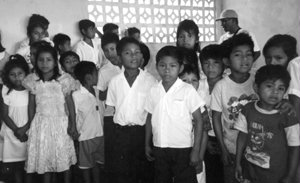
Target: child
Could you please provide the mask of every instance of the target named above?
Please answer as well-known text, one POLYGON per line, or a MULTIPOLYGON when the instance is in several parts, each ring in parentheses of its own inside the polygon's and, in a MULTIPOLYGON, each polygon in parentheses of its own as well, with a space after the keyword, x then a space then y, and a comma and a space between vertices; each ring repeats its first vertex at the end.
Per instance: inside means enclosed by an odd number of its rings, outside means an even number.
MULTIPOLYGON (((0 33, 0 75, 2 75, 2 71, 5 64, 9 59, 9 55, 5 50, 5 49, 2 44, 1 39, 2 41, 1 35, 1 31, 0 33)), ((0 83, 2 83, 1 81, 1 77, 0 79, 0 83)))
MULTIPOLYGON (((99 96, 101 101, 103 101, 104 106, 107 94, 108 85, 111 79, 115 76, 121 73, 121 62, 118 57, 116 47, 119 42, 119 38, 116 34, 112 33, 107 33, 103 35, 101 41, 101 45, 103 50, 106 57, 109 61, 99 70, 97 89, 99 90, 99 96)), ((105 136, 104 140, 105 148, 105 169, 109 177, 109 173, 112 173, 112 153, 114 133, 114 124, 113 120, 114 110, 113 108, 107 107, 104 113, 104 128, 103 128, 105 136)))
MULTIPOLYGON (((99 164, 104 164, 104 154, 103 133, 102 124, 103 126, 102 117, 103 113, 100 101, 99 100, 99 95, 98 91, 93 87, 97 84, 98 76, 98 72, 95 64, 91 62, 83 61, 76 65, 74 72, 76 78, 80 81, 81 85, 80 89, 76 91, 72 94, 76 110, 76 123, 77 129, 80 135, 78 139, 79 143, 79 150, 78 165, 83 174, 83 178, 85 183, 92 183, 90 175, 92 175, 92 179, 94 183, 100 183, 99 170, 99 164)), ((75 116, 72 116, 72 119, 75 120, 75 116)))
POLYGON ((255 83, 254 87, 259 97, 259 101, 248 103, 242 110, 234 126, 239 132, 237 143, 236 170, 236 178, 240 181, 250 180, 252 182, 274 183, 279 182, 285 183, 292 182, 292 179, 296 171, 299 160, 299 147, 300 143, 299 136, 299 124, 296 117, 280 113, 275 107, 282 99, 289 85, 290 79, 289 74, 284 67, 280 66, 268 65, 259 69, 255 76, 255 83), (242 166, 241 160, 244 153, 246 161, 245 166, 242 166))
POLYGON ((29 129, 28 136, 27 149, 28 155, 25 166, 27 173, 32 173, 36 172, 43 175, 43 182, 50 182, 51 178, 51 172, 63 172, 65 182, 70 182, 69 169, 70 166, 76 163, 76 159, 74 147, 72 139, 68 134, 67 129, 74 139, 78 136, 72 123, 68 121, 67 111, 72 112, 72 105, 70 92, 76 89, 75 80, 68 74, 59 75, 59 73, 56 50, 50 46, 43 46, 39 48, 36 56, 35 73, 28 75, 22 84, 30 91, 28 112, 29 118, 26 128, 29 129), (65 109, 65 101, 67 105, 65 109))
POLYGON ((25 133, 24 127, 27 122, 28 118, 27 109, 28 111, 28 91, 22 86, 22 82, 28 73, 29 75, 29 69, 28 65, 23 57, 19 55, 13 55, 9 57, 9 61, 5 64, 3 72, 3 81, 4 85, 1 91, 1 94, 3 98, 2 109, 3 120, 4 122, 2 125, 0 135, 0 155, 0 159, 3 163, 2 166, 2 170, 7 169, 9 171, 14 172, 14 182, 18 183, 22 183, 24 180, 23 173, 24 167, 24 163, 27 157, 26 150, 26 146, 27 136, 25 133))
POLYGON ((48 28, 50 23, 48 19, 45 17, 41 15, 37 14, 32 14, 30 18, 29 17, 28 25, 38 23, 42 25, 45 31, 45 36, 48 37, 49 37, 48 28))
POLYGON ((34 72, 34 67, 36 59, 36 55, 39 48, 39 47, 47 45, 50 46, 50 43, 42 40, 43 41, 38 41, 31 44, 30 47, 30 65, 29 63, 30 68, 30 72, 34 72))
MULTIPOLYGON (((218 81, 222 79, 223 72, 225 67, 223 61, 223 54, 222 49, 223 49, 221 45, 212 44, 205 47, 201 50, 200 59, 201 65, 203 72, 206 76, 206 78, 201 78, 199 82, 198 92, 203 99, 205 99, 207 109, 209 114, 210 122, 212 125, 212 112, 210 108, 211 96, 212 91, 215 85, 218 81)), ((204 160, 206 165, 206 173, 207 183, 213 183, 215 182, 222 183, 224 178, 223 175, 223 165, 221 161, 221 151, 217 139, 213 130, 209 130, 208 133, 208 142, 204 160)))
POLYGON ((127 29, 127 30, 128 37, 130 37, 134 38, 139 41, 141 41, 140 34, 140 30, 135 27, 131 27, 127 29))
POLYGON ((99 38, 95 37, 96 32, 97 30, 94 22, 91 21, 87 19, 84 19, 79 21, 79 30, 83 37, 75 46, 74 48, 74 52, 78 54, 80 58, 80 61, 90 61, 96 64, 97 68, 100 69, 107 61, 105 57, 101 48, 101 42, 99 38))
POLYGON ((68 35, 60 33, 58 34, 57 34, 53 37, 54 47, 58 52, 59 54, 60 55, 68 51, 71 51, 71 39, 68 35))
POLYGON ((59 61, 59 62, 61 66, 63 71, 69 74, 74 78, 75 78, 74 71, 75 67, 80 61, 79 62, 79 57, 75 52, 71 51, 66 51, 68 52, 63 53, 60 58, 59 61))
POLYGON ((146 96, 152 85, 156 82, 153 76, 143 70, 139 69, 142 56, 138 41, 133 38, 125 37, 120 40, 117 46, 117 52, 125 71, 117 75, 110 81, 107 94, 106 105, 115 108, 114 119, 115 126, 114 135, 114 143, 112 152, 112 169, 114 173, 113 178, 116 180, 110 181, 115 183, 122 182, 134 183, 140 181, 146 181, 144 177, 147 172, 145 169, 146 159, 144 155, 145 139, 144 141, 145 133, 145 124, 147 113, 144 109, 144 105, 146 98, 146 96))
POLYGON ((103 34, 109 33, 113 33, 117 35, 119 35, 119 26, 113 23, 106 23, 103 27, 103 34))
POLYGON ((171 46, 165 46, 157 54, 156 59, 158 72, 162 79, 162 81, 152 87, 146 101, 145 108, 148 112, 146 128, 145 150, 146 155, 149 160, 155 159, 155 180, 160 183, 173 182, 182 182, 189 183, 196 182, 196 171, 195 167, 200 165, 200 147, 202 135, 202 129, 203 125, 200 108, 204 111, 204 102, 197 93, 195 89, 190 85, 181 81, 178 76, 183 67, 183 59, 177 47, 171 46), (195 122, 194 137, 192 131, 193 127, 192 120, 192 116, 195 122), (152 155, 151 138, 153 133, 153 153, 152 155))
POLYGON ((253 50, 254 45, 252 39, 248 34, 241 33, 223 42, 224 49, 226 49, 225 61, 231 70, 231 75, 226 76, 215 84, 211 95, 211 102, 212 118, 214 131, 220 145, 222 153, 222 159, 224 166, 224 183, 231 183, 236 181, 234 175, 234 167, 233 160, 235 159, 236 147, 237 131, 233 129, 233 125, 235 122, 243 105, 252 100, 256 99, 255 93, 252 86, 254 77, 249 74, 254 61, 253 56, 254 51, 253 50))

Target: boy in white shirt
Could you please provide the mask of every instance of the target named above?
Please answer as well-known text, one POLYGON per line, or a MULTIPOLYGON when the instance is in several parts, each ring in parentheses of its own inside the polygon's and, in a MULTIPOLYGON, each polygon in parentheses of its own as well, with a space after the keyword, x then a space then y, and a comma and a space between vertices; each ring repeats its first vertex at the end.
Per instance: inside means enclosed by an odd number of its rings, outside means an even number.
POLYGON ((81 85, 79 90, 75 91, 72 95, 75 106, 75 111, 69 113, 72 114, 76 113, 76 116, 72 116, 71 120, 76 120, 76 127, 79 134, 78 142, 79 141, 78 165, 83 174, 84 182, 88 183, 93 182, 90 180, 94 180, 94 182, 100 182, 100 168, 99 164, 104 164, 104 145, 103 136, 102 119, 103 109, 99 100, 98 91, 94 86, 97 84, 98 76, 98 72, 94 63, 85 61, 82 61, 76 65, 74 72, 76 78, 80 81, 81 85), (93 178, 90 177, 91 173, 93 178))
POLYGON ((163 80, 152 87, 146 102, 145 108, 148 112, 146 128, 146 142, 145 147, 146 155, 149 160, 155 159, 155 179, 157 183, 165 183, 173 181, 179 183, 193 183, 197 182, 196 175, 196 171, 195 167, 200 165, 200 146, 203 129, 203 124, 201 114, 201 109, 203 112, 205 103, 200 97, 192 85, 185 83, 178 78, 178 74, 183 70, 183 59, 178 48, 171 46, 166 46, 161 49, 156 56, 158 72, 163 80), (194 137, 193 136, 193 129, 192 116, 195 122, 194 137), (152 155, 151 138, 153 134, 153 153, 152 155))
POLYGON ((79 21, 79 28, 81 35, 82 33, 83 38, 75 45, 73 50, 79 55, 80 59, 80 61, 89 61, 95 63, 98 69, 102 67, 106 62, 107 64, 107 60, 105 57, 101 48, 101 40, 95 36, 97 29, 94 22, 91 21, 87 19, 84 19, 79 21))
POLYGON ((110 80, 107 93, 106 106, 115 108, 114 120, 115 126, 114 135, 115 135, 112 153, 113 158, 112 167, 113 174, 111 182, 134 183, 140 181, 145 181, 143 178, 144 174, 148 172, 145 169, 146 159, 144 155, 145 139, 145 125, 147 113, 144 107, 146 96, 152 85, 156 83, 156 81, 154 77, 148 73, 140 69, 139 68, 142 56, 138 41, 133 38, 124 37, 126 38, 121 39, 117 46, 117 52, 125 70, 110 80))

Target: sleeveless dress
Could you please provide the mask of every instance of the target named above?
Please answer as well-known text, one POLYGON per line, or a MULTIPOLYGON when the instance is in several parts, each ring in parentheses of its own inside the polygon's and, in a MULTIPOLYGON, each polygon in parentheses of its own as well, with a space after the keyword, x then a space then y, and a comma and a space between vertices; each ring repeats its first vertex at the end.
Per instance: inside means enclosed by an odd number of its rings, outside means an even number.
POLYGON ((28 134, 28 140, 27 144, 28 158, 25 164, 25 168, 28 173, 36 172, 43 175, 46 172, 60 172, 68 170, 70 166, 76 163, 75 151, 73 141, 67 133, 68 119, 65 101, 65 95, 76 89, 77 85, 74 79, 68 74, 64 74, 56 80, 46 81, 45 82, 39 79, 37 75, 34 73, 27 76, 24 80, 23 84, 31 93, 35 95, 36 107, 36 112, 31 124, 28 134))
MULTIPOLYGON (((9 107, 8 111, 8 115, 13 121, 17 127, 22 127, 27 123, 28 117, 28 96, 29 94, 27 90, 20 91, 14 90, 10 91, 7 95, 9 89, 4 85, 1 92, 2 92, 3 102, 9 107)), ((14 162, 25 161, 27 157, 26 148, 26 142, 22 142, 16 138, 12 130, 3 122, 2 123, 0 134, 0 161, 7 162, 14 162)))

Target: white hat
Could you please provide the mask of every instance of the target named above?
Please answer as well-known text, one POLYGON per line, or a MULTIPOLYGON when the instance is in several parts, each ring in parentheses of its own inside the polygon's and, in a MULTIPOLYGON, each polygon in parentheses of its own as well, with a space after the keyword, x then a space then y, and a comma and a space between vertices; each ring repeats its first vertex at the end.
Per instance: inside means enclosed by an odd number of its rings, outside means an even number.
POLYGON ((222 11, 219 18, 216 19, 216 21, 224 19, 232 18, 236 18, 236 19, 238 18, 238 14, 236 13, 237 12, 231 9, 226 9, 222 11))

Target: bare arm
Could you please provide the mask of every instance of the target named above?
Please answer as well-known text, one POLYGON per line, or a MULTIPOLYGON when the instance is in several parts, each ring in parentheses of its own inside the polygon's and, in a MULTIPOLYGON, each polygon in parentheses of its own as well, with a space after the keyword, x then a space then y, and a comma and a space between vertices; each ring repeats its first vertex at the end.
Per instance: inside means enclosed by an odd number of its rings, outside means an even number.
POLYGON ((31 122, 33 119, 35 115, 36 111, 36 102, 35 95, 34 95, 30 93, 29 92, 29 97, 28 112, 28 123, 26 125, 28 130, 30 128, 31 122))
POLYGON ((75 105, 72 97, 71 94, 67 94, 69 95, 66 95, 65 100, 68 108, 69 114, 68 118, 69 120, 68 129, 68 133, 73 139, 77 139, 79 136, 78 132, 76 128, 76 118, 75 105))
POLYGON ((148 113, 146 121, 146 125, 145 140, 145 150, 146 156, 149 161, 153 161, 154 159, 152 152, 151 142, 152 138, 152 127, 151 122, 152 114, 150 113, 148 113))
POLYGON ((243 132, 240 131, 238 134, 237 141, 236 158, 236 167, 235 174, 236 178, 240 183, 243 179, 242 172, 241 161, 244 150, 246 146, 247 138, 247 134, 243 132))
POLYGON ((8 114, 9 110, 9 108, 6 104, 2 103, 2 117, 5 124, 14 132, 16 132, 16 131, 18 128, 14 122, 9 116, 8 114))
POLYGON ((290 102, 293 106, 296 112, 296 115, 297 119, 300 119, 300 98, 295 95, 289 95, 289 100, 290 102))
POLYGON ((290 183, 293 178, 296 172, 299 161, 299 146, 289 146, 288 149, 288 166, 287 171, 285 177, 279 182, 284 183, 290 183))
POLYGON ((203 123, 200 108, 197 109, 197 110, 192 113, 193 118, 195 122, 194 135, 194 143, 191 154, 191 160, 190 164, 193 166, 197 166, 200 162, 200 147, 202 139, 203 133, 203 123))

